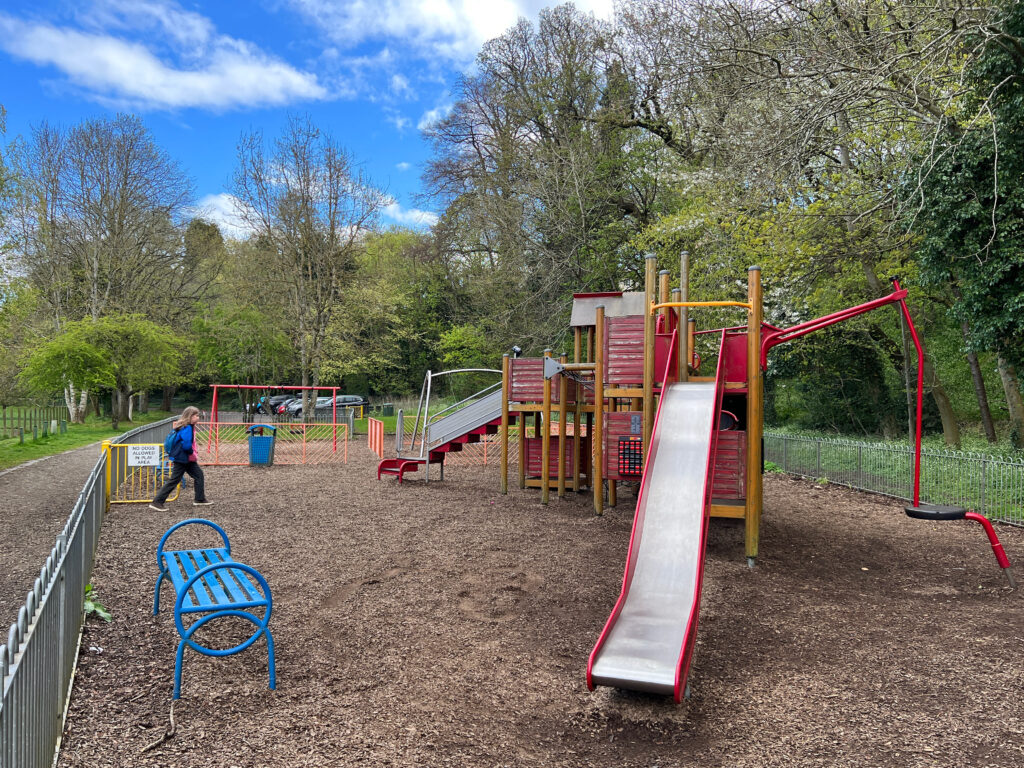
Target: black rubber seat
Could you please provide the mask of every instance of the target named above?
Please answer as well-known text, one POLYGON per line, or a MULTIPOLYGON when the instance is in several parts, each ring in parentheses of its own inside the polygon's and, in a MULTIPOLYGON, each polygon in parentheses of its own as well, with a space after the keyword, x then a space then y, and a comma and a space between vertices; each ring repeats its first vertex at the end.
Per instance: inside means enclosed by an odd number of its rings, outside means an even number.
POLYGON ((962 507, 943 505, 920 505, 905 507, 905 513, 910 517, 915 519, 943 521, 944 520, 953 520, 964 519, 968 510, 962 507))

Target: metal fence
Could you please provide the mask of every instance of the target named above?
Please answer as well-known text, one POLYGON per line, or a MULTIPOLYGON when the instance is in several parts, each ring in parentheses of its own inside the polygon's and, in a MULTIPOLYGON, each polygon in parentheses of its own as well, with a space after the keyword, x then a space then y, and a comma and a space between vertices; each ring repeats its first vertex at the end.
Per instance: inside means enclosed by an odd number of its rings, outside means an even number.
MULTIPOLYGON (((100 457, 88 478, 67 521, 9 631, 7 642, 0 649, 0 768, 48 768, 52 764, 62 729, 84 616, 84 590, 90 579, 101 526, 106 512, 108 484, 116 486, 125 480, 107 462, 105 452, 101 451, 100 457)), ((143 443, 162 442, 169 419, 125 433, 117 441, 123 443, 143 443)))
MULTIPOLYGON (((828 482, 906 500, 912 499, 914 455, 909 447, 888 444, 793 436, 766 432, 764 447, 765 460, 774 463, 785 472, 812 478, 827 478, 828 482)), ((972 509, 992 519, 1024 526, 1024 460, 948 450, 923 449, 920 497, 923 503, 955 505, 972 509)))

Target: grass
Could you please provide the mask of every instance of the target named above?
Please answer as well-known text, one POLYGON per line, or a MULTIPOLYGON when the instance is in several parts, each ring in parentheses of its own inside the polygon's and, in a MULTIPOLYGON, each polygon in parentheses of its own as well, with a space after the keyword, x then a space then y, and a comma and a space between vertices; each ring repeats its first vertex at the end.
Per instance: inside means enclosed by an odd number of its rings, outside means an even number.
POLYGON ((151 411, 147 414, 135 413, 133 422, 121 422, 117 430, 112 429, 109 418, 87 417, 86 423, 81 425, 68 424, 68 431, 64 434, 52 434, 33 440, 30 433, 26 435, 24 444, 20 444, 18 438, 0 439, 0 470, 8 468, 33 460, 60 453, 118 436, 136 427, 169 417, 171 413, 159 411, 151 411))

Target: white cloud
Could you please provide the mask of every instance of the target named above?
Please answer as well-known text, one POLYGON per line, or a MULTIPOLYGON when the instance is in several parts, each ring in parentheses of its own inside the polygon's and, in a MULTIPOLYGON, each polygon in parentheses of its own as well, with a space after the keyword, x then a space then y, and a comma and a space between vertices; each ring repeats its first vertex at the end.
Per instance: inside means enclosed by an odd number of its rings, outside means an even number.
POLYGON ((143 29, 155 25, 168 34, 152 36, 171 48, 169 64, 144 44, 101 32, 91 32, 22 20, 0 12, 0 47, 13 56, 43 66, 55 66, 72 83, 97 100, 131 107, 163 109, 196 108, 219 110, 253 106, 283 106, 297 101, 325 99, 329 94, 313 74, 297 70, 288 63, 267 54, 246 41, 215 34, 211 23, 197 14, 185 12, 172 3, 145 2, 135 6, 115 0, 100 2, 96 19, 118 29, 143 29))
POLYGON ((411 120, 408 118, 397 113, 392 113, 387 115, 385 119, 389 122, 393 124, 400 133, 404 132, 411 124, 411 120))
POLYGON ((411 163, 403 161, 396 164, 395 166, 398 170, 403 172, 408 170, 412 167, 411 163))
POLYGON ((395 73, 391 78, 391 89, 394 94, 401 97, 402 96, 415 97, 415 92, 411 87, 407 78, 401 74, 395 73))
MULTIPOLYGON (((455 61, 464 62, 471 60, 484 42, 501 34, 521 17, 534 18, 539 10, 553 4, 552 0, 392 0, 290 0, 291 4, 321 27, 330 38, 344 44, 352 45, 370 39, 396 38, 425 52, 455 61)), ((603 18, 612 18, 614 0, 576 0, 576 5, 581 11, 592 12, 603 18)))
POLYGON ((423 131, 433 126, 449 114, 453 108, 453 104, 447 104, 429 110, 423 114, 417 124, 417 129, 423 131))
POLYGON ((427 227, 432 226, 437 223, 439 217, 435 213, 414 208, 410 209, 403 209, 401 205, 395 200, 383 207, 383 215, 389 219, 403 225, 413 227, 427 227))
POLYGON ((253 232, 252 228, 247 225, 237 213, 241 203, 235 196, 227 193, 209 194, 203 197, 192 211, 193 215, 211 222, 217 224, 224 236, 240 240, 248 238, 253 232))

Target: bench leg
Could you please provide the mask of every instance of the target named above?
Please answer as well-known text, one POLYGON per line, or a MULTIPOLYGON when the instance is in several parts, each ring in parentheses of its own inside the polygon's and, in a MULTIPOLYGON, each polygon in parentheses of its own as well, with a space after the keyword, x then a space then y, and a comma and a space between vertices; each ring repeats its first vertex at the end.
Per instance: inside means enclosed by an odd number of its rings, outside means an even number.
POLYGON ((165 578, 169 578, 167 570, 162 570, 156 582, 154 594, 154 600, 153 615, 158 615, 159 611, 159 605, 160 589, 162 582, 165 578))
POLYGON ((268 628, 264 632, 267 640, 268 652, 269 686, 270 690, 276 690, 276 681, 275 664, 274 645, 272 636, 268 628))
POLYGON ((176 700, 180 698, 181 680, 181 675, 183 659, 183 655, 186 644, 185 638, 179 642, 176 654, 174 677, 174 686, 172 699, 176 700))

